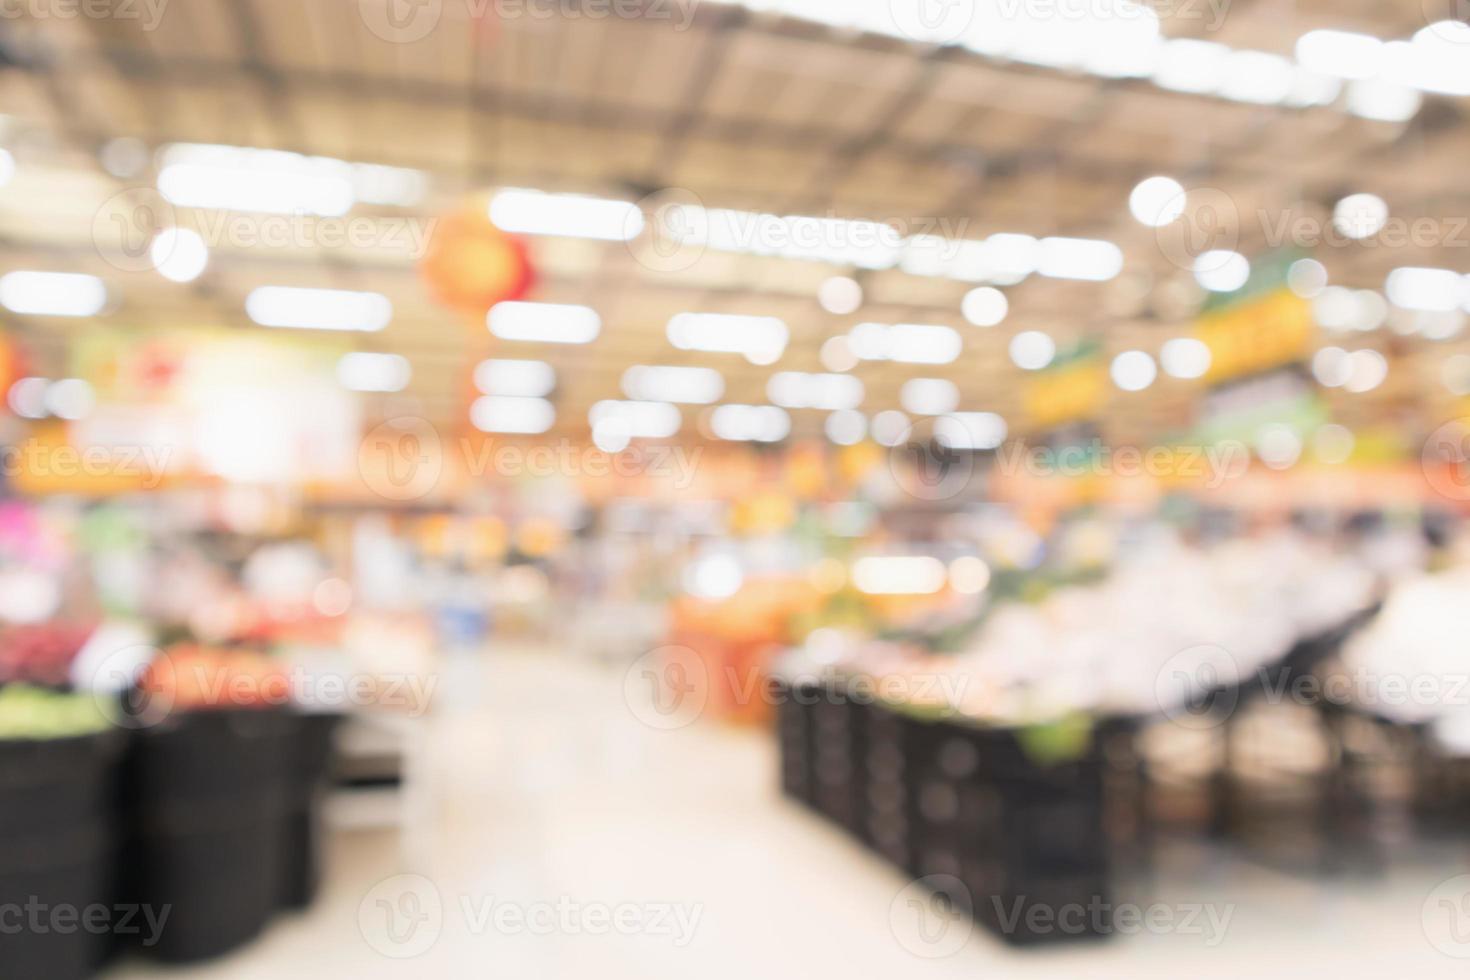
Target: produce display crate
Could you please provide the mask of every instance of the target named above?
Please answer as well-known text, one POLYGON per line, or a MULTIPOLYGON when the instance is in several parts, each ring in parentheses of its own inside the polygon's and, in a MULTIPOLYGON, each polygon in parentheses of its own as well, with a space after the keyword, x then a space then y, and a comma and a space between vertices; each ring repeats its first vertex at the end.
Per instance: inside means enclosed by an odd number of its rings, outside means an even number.
POLYGON ((833 685, 782 700, 779 723, 783 784, 903 871, 942 891, 954 905, 1011 944, 1032 944, 1093 937, 1109 932, 1106 921, 1093 910, 1108 908, 1111 896, 1104 825, 1102 756, 1096 740, 1081 758, 1048 766, 1032 759, 1014 730, 981 728, 951 720, 914 717, 881 704, 854 701, 833 685), (1031 908, 1044 905, 1050 923, 1068 906, 1087 911, 1081 928, 1032 927, 1031 908))

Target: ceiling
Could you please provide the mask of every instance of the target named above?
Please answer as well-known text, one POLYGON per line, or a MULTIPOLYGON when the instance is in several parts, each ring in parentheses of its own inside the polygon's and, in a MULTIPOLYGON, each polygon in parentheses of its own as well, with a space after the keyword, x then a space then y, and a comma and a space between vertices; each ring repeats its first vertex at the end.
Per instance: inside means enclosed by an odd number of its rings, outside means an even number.
MULTIPOLYGON (((820 371, 820 343, 859 321, 945 323, 963 331, 966 349, 955 363, 934 367, 870 361, 859 366, 869 412, 898 406, 898 386, 909 377, 948 377, 961 384, 963 407, 1017 417, 1021 373, 1006 356, 1007 340, 1019 330, 1043 329, 1062 342, 1096 335, 1108 351, 1150 350, 1187 330, 1200 295, 1176 246, 1129 216, 1128 193, 1140 179, 1161 172, 1231 209, 1240 252, 1259 255, 1282 222, 1322 222, 1347 191, 1376 192, 1403 218, 1470 215, 1468 100, 1431 96, 1409 123, 1374 122, 1333 106, 1293 110, 1168 91, 1141 79, 1109 79, 1027 65, 720 4, 630 3, 644 16, 593 18, 584 3, 562 0, 558 17, 531 16, 490 0, 443 0, 435 28, 419 38, 387 41, 374 30, 384 0, 164 0, 155 24, 143 0, 116 0, 112 18, 61 17, 37 0, 30 16, 0 21, 0 110, 18 174, 0 193, 0 250, 6 267, 88 272, 105 278, 116 301, 104 319, 123 327, 218 326, 259 331, 244 314, 244 296, 257 285, 282 284, 378 290, 391 298, 395 315, 388 329, 350 342, 409 356, 415 377, 403 396, 371 396, 375 414, 415 410, 440 423, 464 421, 470 366, 483 355, 545 357, 558 366, 558 428, 585 434, 588 405, 620 394, 619 377, 629 364, 707 364, 725 372, 727 401, 763 402, 772 370, 820 371), (686 268, 661 272, 638 260, 639 245, 538 237, 532 244, 542 278, 535 299, 591 304, 605 321, 597 341, 581 347, 503 342, 431 302, 416 271, 413 235, 470 197, 503 185, 638 200, 674 189, 711 207, 879 220, 975 240, 1000 231, 1110 239, 1125 251, 1124 275, 1104 284, 1033 277, 1009 289, 1011 315, 996 328, 969 327, 958 312, 969 283, 893 270, 858 272, 867 301, 847 318, 824 313, 814 296, 825 277, 852 271, 823 263, 708 251, 686 268), (99 164, 99 149, 120 135, 157 147, 175 141, 267 147, 424 170, 428 196, 415 208, 360 207, 395 230, 363 247, 217 242, 205 275, 186 285, 106 259, 120 206, 152 186, 152 169, 119 180, 99 164), (683 311, 760 313, 785 319, 793 340, 777 367, 674 349, 664 334, 669 317, 683 311)), ((1164 16, 1163 32, 1288 55, 1300 34, 1325 26, 1402 39, 1426 24, 1420 1, 1237 0, 1213 32, 1198 18, 1164 16)), ((1315 248, 1334 282, 1378 289, 1395 266, 1429 265, 1469 272, 1470 231, 1442 222, 1435 240, 1389 248, 1369 243, 1315 248)), ((1145 393, 1111 395, 1108 431, 1123 439, 1181 424, 1199 384, 1164 379, 1145 393)), ((1346 419, 1418 396, 1428 370, 1459 343, 1406 342, 1381 331, 1362 340, 1408 357, 1381 390, 1339 404, 1346 419)), ((90 322, 5 315, 56 371, 69 336, 90 322)), ((820 432, 822 413, 797 412, 798 432, 820 432)))

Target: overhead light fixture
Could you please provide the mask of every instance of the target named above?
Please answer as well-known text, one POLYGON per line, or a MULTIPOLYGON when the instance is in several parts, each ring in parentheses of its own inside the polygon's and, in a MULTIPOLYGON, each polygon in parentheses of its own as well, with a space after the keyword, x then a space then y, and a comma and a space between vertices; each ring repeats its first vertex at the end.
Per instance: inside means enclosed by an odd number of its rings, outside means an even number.
POLYGON ((842 410, 829 414, 824 424, 824 431, 828 439, 836 445, 845 446, 855 445, 863 440, 867 432, 867 418, 862 412, 851 410, 842 410))
POLYGON ((1351 362, 1349 353, 1341 347, 1330 346, 1319 349, 1314 355, 1311 364, 1313 374, 1317 381, 1325 387, 1340 387, 1346 383, 1351 373, 1351 362))
POLYGON ((782 441, 790 434, 791 426, 789 415, 779 407, 767 405, 725 404, 715 408, 710 417, 710 429, 717 438, 728 441, 762 442, 771 443, 782 441))
POLYGON ((1302 36, 1296 43, 1295 50, 1297 61, 1310 70, 1347 79, 1362 79, 1375 77, 1381 72, 1384 44, 1382 40, 1365 34, 1335 30, 1314 30, 1302 36))
POLYGON ((1130 212, 1137 221, 1149 227, 1162 227, 1178 219, 1184 212, 1186 204, 1186 191, 1178 181, 1166 176, 1152 176, 1140 182, 1131 192, 1129 200, 1130 212))
POLYGON ((82 274, 38 271, 13 271, 0 278, 0 304, 17 314, 81 317, 93 316, 101 312, 106 305, 108 296, 106 287, 102 280, 94 276, 82 274))
POLYGON ((1008 300, 1004 293, 994 287, 982 286, 968 292, 962 300, 961 311, 966 320, 973 325, 981 327, 989 327, 997 325, 1004 320, 1009 310, 1008 300))
POLYGON ((76 378, 66 378, 55 381, 46 387, 44 399, 46 409, 51 415, 64 420, 73 421, 81 419, 91 414, 96 402, 95 393, 92 387, 87 381, 76 378))
POLYGON ((703 313, 682 313, 671 318, 666 329, 668 339, 677 349, 742 354, 752 363, 759 365, 770 364, 780 359, 788 342, 789 332, 785 323, 776 317, 703 313))
POLYGON ((267 286, 254 289, 246 298, 246 312, 253 321, 265 327, 346 331, 375 332, 384 329, 392 319, 393 307, 387 297, 379 293, 331 289, 267 286))
POLYGON ((46 394, 50 386, 50 380, 39 377, 23 377, 13 383, 7 393, 7 404, 18 417, 34 420, 43 419, 49 414, 46 405, 46 394))
POLYGON ((523 359, 486 359, 476 366, 473 377, 476 388, 483 394, 525 397, 545 397, 553 391, 556 385, 556 373, 552 365, 544 361, 523 359))
POLYGON ((857 378, 847 374, 820 374, 786 371, 772 375, 767 384, 767 395, 774 404, 793 409, 818 409, 832 411, 855 408, 862 403, 865 391, 863 383, 857 378))
POLYGON ((838 276, 825 279, 819 287, 818 298, 821 308, 834 315, 849 315, 861 307, 864 296, 862 287, 856 280, 845 276, 838 276))
POLYGON ((1249 261, 1244 255, 1234 251, 1217 249, 1202 252, 1194 261, 1194 276, 1201 287, 1213 292, 1233 292, 1243 287, 1249 280, 1251 269, 1249 261))
POLYGON ((1343 198, 1334 206, 1333 225, 1343 235, 1352 239, 1366 239, 1376 234, 1386 225, 1389 215, 1389 207, 1383 199, 1370 193, 1354 193, 1343 198))
POLYGON ((940 445, 953 450, 976 451, 995 450, 1003 444, 1008 434, 1008 426, 1001 416, 992 412, 959 412, 938 417, 934 427, 935 439, 940 445))
POLYGON ((369 204, 403 207, 412 207, 422 203, 428 189, 428 176, 421 170, 365 163, 350 163, 349 167, 355 195, 358 201, 369 204))
POLYGON ((1230 48, 1223 44, 1189 39, 1172 39, 1163 44, 1159 60, 1152 77, 1155 83, 1164 88, 1185 93, 1200 94, 1214 93, 1223 86, 1229 69, 1230 48))
POLYGON ((827 370, 835 372, 845 372, 854 369, 860 361, 853 351, 847 336, 840 335, 829 338, 823 342, 819 352, 819 360, 827 370))
POLYGON ((532 189, 506 188, 492 196, 488 213, 491 221, 502 230, 514 233, 591 239, 605 241, 631 241, 643 231, 644 220, 641 210, 633 203, 578 194, 554 194, 532 189))
POLYGON ((884 446, 891 447, 901 444, 908 436, 913 428, 907 415, 896 410, 884 410, 873 417, 871 431, 875 441, 884 446))
POLYGON ((1362 349, 1352 353, 1349 357, 1347 379, 1343 386, 1347 391, 1355 393, 1365 393, 1378 387, 1386 380, 1389 370, 1388 362, 1382 354, 1372 349, 1362 349))
POLYGON ((1009 345, 1009 354, 1014 364, 1024 370, 1040 370, 1048 366, 1056 355, 1056 345, 1050 336, 1043 332, 1035 330, 1027 330, 1014 335, 1009 345))
POLYGON ((1206 375, 1212 362, 1212 355, 1210 349, 1204 342, 1194 338, 1174 338, 1164 344, 1160 353, 1160 361, 1165 372, 1172 377, 1182 379, 1196 379, 1206 375))
POLYGON ((1109 281, 1122 271, 1124 260, 1121 249, 1111 242, 1099 240, 1061 237, 1049 237, 1042 240, 1038 271, 1046 277, 1094 281, 1109 281))
POLYGON ((602 322, 596 311, 586 306, 515 301, 497 303, 489 312, 487 320, 490 331, 503 340, 568 344, 583 344, 591 342, 599 336, 602 322))
POLYGON ((1295 260, 1289 267, 1287 277, 1288 287, 1298 296, 1309 299, 1315 298, 1327 288, 1329 280, 1327 269, 1320 261, 1309 258, 1295 260))
POLYGON ((479 398, 472 404, 470 414, 472 424, 479 430, 488 433, 519 434, 531 435, 544 433, 554 425, 556 414, 552 403, 543 398, 496 395, 487 395, 479 398))
POLYGON ((1152 357, 1142 350, 1130 350, 1118 354, 1113 360, 1110 367, 1110 375, 1115 385, 1121 390, 1128 392, 1136 392, 1144 390, 1152 385, 1157 376, 1157 367, 1152 357))
POLYGON ((337 377, 340 384, 349 390, 364 392, 397 392, 406 388, 411 378, 411 366, 407 358, 395 353, 350 352, 341 357, 337 366, 337 377))
POLYGON ((906 411, 916 415, 942 415, 956 410, 960 400, 959 387, 949 380, 930 378, 914 378, 905 382, 900 390, 900 402, 906 411))
POLYGON ((1260 104, 1280 104, 1289 98, 1295 83, 1295 67, 1288 58, 1253 50, 1235 50, 1228 57, 1224 78, 1217 93, 1230 100, 1260 104))
POLYGON ((168 228, 156 236, 150 246, 150 258, 156 270, 165 278, 175 282, 184 283, 197 279, 207 266, 209 255, 208 247, 202 237, 189 228, 168 228))
POLYGON ((589 411, 589 422, 595 428, 601 423, 615 421, 627 435, 633 438, 667 438, 677 434, 682 425, 682 414, 676 406, 667 402, 602 400, 594 404, 589 411))
POLYGON ((1467 279, 1453 271, 1431 268, 1402 267, 1394 270, 1387 277, 1385 288, 1389 301, 1399 308, 1435 312, 1447 312, 1460 309, 1467 300, 1467 279))
POLYGON ((352 167, 343 161, 276 150, 200 144, 173 144, 162 151, 157 190, 172 204, 183 207, 284 214, 307 214, 323 217, 345 215, 357 200, 352 167))
POLYGON ((1347 105, 1349 111, 1358 116, 1372 120, 1388 122, 1402 122, 1411 119, 1418 111, 1422 104, 1422 97, 1419 91, 1410 87, 1377 79, 1366 79, 1351 83, 1348 90, 1347 105))
POLYGON ((848 334, 849 345, 853 353, 862 360, 887 360, 905 363, 928 364, 946 364, 957 359, 963 348, 963 342, 958 332, 947 326, 923 324, 898 324, 862 323, 855 326, 848 334))
POLYGON ((711 368, 701 367, 636 365, 627 369, 622 376, 622 390, 627 397, 639 401, 657 401, 687 404, 709 404, 717 401, 724 395, 725 383, 722 374, 711 368))
POLYGON ((853 568, 853 583, 861 591, 868 594, 920 595, 937 593, 945 586, 947 579, 946 566, 938 559, 931 556, 871 556, 858 559, 853 568))

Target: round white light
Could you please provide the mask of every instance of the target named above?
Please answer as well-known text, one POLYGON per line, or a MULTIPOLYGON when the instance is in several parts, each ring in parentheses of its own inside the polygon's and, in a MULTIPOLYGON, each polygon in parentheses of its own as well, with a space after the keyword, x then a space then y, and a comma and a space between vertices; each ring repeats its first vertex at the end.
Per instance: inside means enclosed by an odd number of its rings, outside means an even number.
POLYGON ((871 430, 875 441, 884 446, 891 447, 898 445, 904 441, 911 429, 909 418, 902 412, 895 410, 885 410, 877 414, 872 421, 871 430))
POLYGON ((743 571, 737 559, 729 555, 713 555, 699 560, 685 570, 684 583, 687 591, 700 598, 713 599, 727 598, 738 592, 743 584, 743 571))
POLYGON ((1330 346, 1321 349, 1314 356, 1312 362, 1312 371, 1318 382, 1325 387, 1339 387, 1345 384, 1350 377, 1351 369, 1349 353, 1341 347, 1330 346))
POLYGON ((1369 193, 1356 193, 1343 198, 1336 204, 1333 214, 1333 225, 1342 234, 1351 239, 1364 239, 1378 233, 1385 225, 1389 216, 1388 204, 1381 198, 1369 193))
POLYGON ((819 355, 822 364, 828 371, 837 372, 851 371, 860 362, 846 336, 835 336, 829 338, 822 344, 819 355))
POLYGON ((1144 390, 1153 383, 1157 375, 1157 368, 1153 358, 1142 350, 1130 350, 1118 354, 1112 361, 1110 372, 1114 384, 1122 390, 1132 392, 1144 390))
POLYGON ((1011 339, 1009 353, 1014 365, 1026 370, 1040 370, 1050 364, 1056 353, 1055 343, 1048 335, 1040 331, 1032 330, 1021 332, 1011 339))
POLYGON ((1164 176, 1153 176, 1139 183, 1133 190, 1129 199, 1130 211, 1137 221, 1151 227, 1159 227, 1175 221, 1183 214, 1186 204, 1186 191, 1178 181, 1164 176))
POLYGON ((825 433, 834 444, 846 446, 856 444, 863 439, 867 431, 867 419, 861 412, 854 410, 842 410, 830 414, 825 423, 825 433))
POLYGON ((1265 426, 1258 434, 1256 447, 1258 455, 1267 466, 1276 469, 1287 469, 1299 459, 1303 447, 1301 438, 1291 427, 1277 423, 1265 426))
POLYGON ((202 237, 192 230, 184 228, 169 228, 159 234, 150 245, 150 257, 156 270, 167 279, 181 283, 193 281, 203 272, 208 263, 209 251, 202 237))
POLYGON ((1375 389, 1385 381, 1388 373, 1388 363, 1382 354, 1373 349, 1364 349, 1353 352, 1350 356, 1349 376, 1343 387, 1350 392, 1363 393, 1375 389))
POLYGON ((1244 255, 1230 250, 1209 250, 1198 256, 1194 264, 1194 274, 1197 281, 1203 288, 1213 292, 1232 292, 1244 286, 1250 277, 1250 264, 1244 255))
POLYGON ((988 587, 991 577, 990 567, 980 558, 975 556, 962 556, 950 562, 948 568, 950 586, 956 592, 963 594, 977 594, 982 592, 988 587))
POLYGON ((1008 314, 1009 306, 1008 299, 1002 291, 993 287, 986 286, 971 290, 963 297, 961 311, 963 316, 971 324, 981 327, 990 327, 1001 323, 1008 314))
POLYGON ((592 438, 595 446, 600 450, 607 453, 617 453, 627 448, 631 442, 631 429, 626 420, 618 417, 606 417, 597 421, 592 428, 592 438))
POLYGON ((95 405, 95 396, 91 385, 84 380, 73 378, 57 380, 46 389, 44 398, 46 409, 53 415, 64 420, 75 420, 83 418, 90 414, 95 405))
POLYGON ((1172 377, 1183 379, 1195 379, 1203 376, 1210 368, 1212 356, 1208 346, 1203 342, 1194 338, 1175 338, 1166 342, 1161 349, 1160 358, 1164 371, 1172 377))
POLYGON ((863 291, 861 285, 850 277, 838 276, 826 279, 820 286, 818 292, 818 300, 823 309, 835 315, 845 315, 853 313, 861 307, 863 300, 863 291))
POLYGON ((1287 279, 1289 288, 1297 295, 1308 299, 1317 297, 1328 285, 1328 274, 1324 265, 1315 259, 1305 258, 1293 262, 1288 269, 1287 279))
POLYGON ((12 385, 8 393, 7 402, 12 411, 20 417, 31 419, 39 419, 47 417, 46 393, 50 383, 47 379, 35 377, 26 377, 18 380, 12 385))

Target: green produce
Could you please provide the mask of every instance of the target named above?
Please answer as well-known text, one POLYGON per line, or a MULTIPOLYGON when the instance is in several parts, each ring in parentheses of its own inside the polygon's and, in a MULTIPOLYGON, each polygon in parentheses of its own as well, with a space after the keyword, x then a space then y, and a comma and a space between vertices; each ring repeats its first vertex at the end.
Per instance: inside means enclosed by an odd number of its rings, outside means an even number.
POLYGON ((25 685, 12 684, 0 688, 0 739, 25 739, 38 740, 66 738, 90 734, 104 730, 109 723, 94 698, 86 695, 63 694, 25 685))

